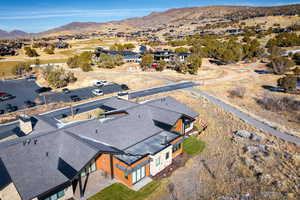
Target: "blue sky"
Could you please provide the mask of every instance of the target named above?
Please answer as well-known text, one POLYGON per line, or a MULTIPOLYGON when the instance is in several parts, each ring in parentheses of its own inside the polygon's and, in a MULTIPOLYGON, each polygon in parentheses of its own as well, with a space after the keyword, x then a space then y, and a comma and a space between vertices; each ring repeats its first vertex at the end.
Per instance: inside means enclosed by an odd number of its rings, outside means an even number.
POLYGON ((118 20, 133 17, 139 17, 147 15, 154 11, 163 11, 170 8, 198 6, 215 5, 239 5, 262 6, 289 4, 300 3, 300 0, 219 0, 140 0, 58 0, 2 0, 0 7, 0 29, 8 31, 16 29, 23 30, 27 32, 38 32, 43 31, 76 21, 85 22, 89 21, 96 22, 104 22, 118 20))

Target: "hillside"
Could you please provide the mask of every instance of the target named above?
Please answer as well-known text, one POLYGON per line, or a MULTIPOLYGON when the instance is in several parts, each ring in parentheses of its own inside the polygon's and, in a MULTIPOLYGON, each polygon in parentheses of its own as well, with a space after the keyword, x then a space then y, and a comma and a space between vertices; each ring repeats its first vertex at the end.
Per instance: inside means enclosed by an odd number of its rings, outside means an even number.
POLYGON ((10 32, 5 31, 0 29, 0 38, 8 39, 11 38, 20 38, 29 36, 31 34, 18 30, 14 30, 10 32))
MULTIPOLYGON (((194 23, 200 25, 212 21, 225 20, 235 20, 248 19, 265 16, 292 15, 300 14, 300 4, 296 5, 291 5, 268 7, 233 6, 212 6, 200 7, 178 8, 171 9, 161 12, 154 12, 147 16, 138 18, 131 18, 120 21, 103 23, 91 22, 75 22, 37 34, 38 36, 42 36, 62 34, 69 34, 76 33, 113 30, 118 31, 123 31, 127 32, 151 28, 163 27, 168 26, 194 23)), ((20 31, 13 31, 9 33, 4 31, 0 30, 0 38, 23 37, 28 36, 27 33, 20 31)))

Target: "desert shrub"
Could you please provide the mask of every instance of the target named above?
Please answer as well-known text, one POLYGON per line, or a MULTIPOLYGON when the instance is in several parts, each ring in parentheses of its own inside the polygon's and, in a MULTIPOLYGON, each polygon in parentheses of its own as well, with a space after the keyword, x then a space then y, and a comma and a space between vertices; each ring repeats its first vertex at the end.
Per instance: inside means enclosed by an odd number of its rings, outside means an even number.
POLYGON ((42 72, 43 76, 45 79, 49 84, 50 85, 56 88, 59 88, 67 86, 69 82, 70 83, 75 82, 77 79, 72 72, 65 72, 65 70, 61 68, 56 68, 48 67, 42 72))
POLYGON ((156 70, 158 71, 162 71, 166 68, 167 64, 165 61, 161 60, 158 64, 156 70))
POLYGON ((188 49, 184 47, 179 47, 175 49, 175 53, 185 53, 189 52, 189 49, 188 49))
POLYGON ((29 72, 33 69, 29 66, 31 65, 28 63, 23 62, 23 63, 16 64, 12 69, 12 74, 17 75, 22 75, 27 72, 29 72))
POLYGON ((294 54, 292 58, 293 58, 294 62, 298 65, 300 65, 300 53, 295 53, 297 54, 294 54))
POLYGON ((232 90, 228 91, 230 99, 231 98, 236 98, 234 97, 243 98, 246 92, 246 88, 242 87, 238 87, 232 90))
POLYGON ((202 63, 202 57, 201 59, 200 55, 195 54, 191 54, 187 59, 188 67, 188 72, 191 74, 197 74, 199 68, 201 67, 202 63))
POLYGON ((46 48, 45 47, 44 52, 50 55, 54 54, 54 48, 46 48))
POLYGON ((26 55, 29 57, 36 57, 40 55, 36 52, 36 50, 29 47, 24 47, 25 52, 25 56, 26 55))
POLYGON ((148 68, 154 63, 154 60, 153 55, 149 54, 144 54, 142 57, 141 66, 143 69, 148 68))
POLYGON ((298 110, 300 110, 300 101, 296 100, 294 97, 286 96, 278 96, 265 93, 260 99, 256 99, 256 101, 262 108, 275 112, 286 111, 290 112, 298 110))
POLYGON ((286 91, 294 91, 296 89, 297 85, 297 77, 292 75, 288 75, 284 77, 283 77, 279 79, 278 78, 277 85, 282 88, 286 91))
POLYGON ((92 56, 91 52, 84 52, 79 55, 80 56, 76 55, 74 57, 70 57, 67 61, 67 65, 71 68, 80 68, 85 72, 90 71, 92 70, 91 65, 92 60, 92 56))
POLYGON ((111 69, 122 64, 123 64, 123 56, 119 55, 117 55, 113 56, 108 54, 103 53, 101 54, 100 55, 98 59, 97 57, 96 65, 100 68, 106 68, 111 69))
POLYGON ((291 69, 294 65, 294 62, 291 60, 285 57, 275 57, 271 59, 271 67, 272 67, 275 74, 277 74, 281 75, 291 70, 291 69))

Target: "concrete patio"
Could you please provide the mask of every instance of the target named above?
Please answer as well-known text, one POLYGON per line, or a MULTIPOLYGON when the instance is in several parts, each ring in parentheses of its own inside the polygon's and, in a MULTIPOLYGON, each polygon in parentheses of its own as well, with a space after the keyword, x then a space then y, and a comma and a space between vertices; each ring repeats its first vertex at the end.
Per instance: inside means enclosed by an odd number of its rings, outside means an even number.
POLYGON ((117 182, 117 180, 113 179, 110 178, 112 177, 105 175, 104 171, 98 170, 86 176, 82 177, 81 176, 82 186, 83 197, 80 197, 80 190, 79 181, 73 184, 74 192, 74 198, 77 200, 83 200, 87 199, 97 193, 104 189, 112 184, 117 182))

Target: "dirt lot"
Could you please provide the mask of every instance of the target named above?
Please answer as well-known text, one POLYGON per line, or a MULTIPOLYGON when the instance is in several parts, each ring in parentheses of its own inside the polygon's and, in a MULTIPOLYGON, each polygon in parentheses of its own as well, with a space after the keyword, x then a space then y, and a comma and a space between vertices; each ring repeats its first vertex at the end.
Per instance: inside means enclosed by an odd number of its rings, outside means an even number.
POLYGON ((160 188, 147 199, 150 200, 157 200, 161 199, 168 200, 181 199, 179 200, 192 199, 277 199, 297 199, 300 194, 299 188, 300 180, 299 176, 300 174, 300 149, 293 145, 281 141, 263 133, 251 127, 235 117, 203 99, 194 96, 185 92, 176 92, 168 94, 185 103, 200 113, 201 117, 208 122, 208 129, 202 133, 198 138, 206 143, 206 149, 199 155, 194 157, 183 167, 174 172, 171 177, 163 180, 160 188), (263 140, 259 142, 237 137, 233 141, 233 131, 237 130, 246 130, 263 138, 263 140))

